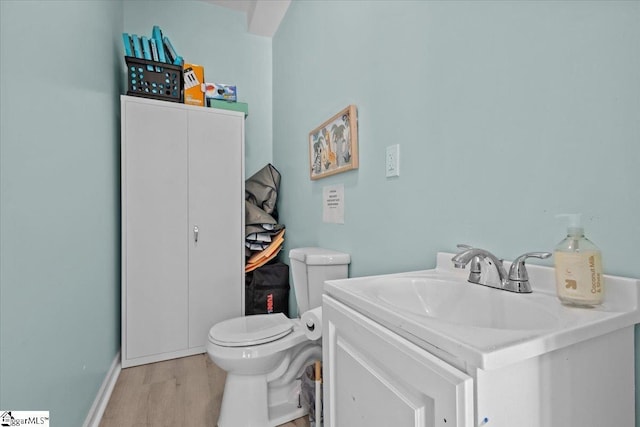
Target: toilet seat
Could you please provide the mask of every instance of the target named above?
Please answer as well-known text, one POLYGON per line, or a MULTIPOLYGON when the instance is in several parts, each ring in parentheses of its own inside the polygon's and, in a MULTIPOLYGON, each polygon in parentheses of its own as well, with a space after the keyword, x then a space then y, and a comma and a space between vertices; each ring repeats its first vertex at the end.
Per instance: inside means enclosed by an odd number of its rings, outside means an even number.
POLYGON ((293 329, 293 322, 282 313, 269 314, 253 315, 231 319, 219 323, 213 326, 209 333, 209 340, 213 343, 225 347, 240 347, 256 345, 268 343, 279 339, 291 333, 293 329))

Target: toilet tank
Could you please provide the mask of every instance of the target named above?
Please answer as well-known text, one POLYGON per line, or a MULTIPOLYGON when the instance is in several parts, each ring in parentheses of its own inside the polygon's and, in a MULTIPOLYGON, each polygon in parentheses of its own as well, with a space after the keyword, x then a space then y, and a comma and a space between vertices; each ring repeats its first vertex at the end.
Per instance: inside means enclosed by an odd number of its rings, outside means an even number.
POLYGON ((342 279, 348 277, 348 266, 350 262, 350 255, 348 254, 327 249, 312 247, 302 248, 291 249, 289 253, 290 264, 298 309, 300 315, 309 310, 321 306, 322 302, 323 285, 325 280, 342 279))

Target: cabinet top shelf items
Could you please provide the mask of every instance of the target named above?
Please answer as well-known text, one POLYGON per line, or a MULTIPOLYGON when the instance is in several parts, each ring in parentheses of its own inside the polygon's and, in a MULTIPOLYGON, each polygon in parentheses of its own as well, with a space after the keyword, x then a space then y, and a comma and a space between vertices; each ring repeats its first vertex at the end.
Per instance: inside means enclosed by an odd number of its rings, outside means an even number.
POLYGON ((136 102, 142 104, 153 105, 195 111, 214 111, 219 113, 223 113, 235 116, 241 116, 245 118, 249 115, 242 107, 246 107, 248 104, 240 103, 234 103, 223 101, 217 103, 210 107, 205 107, 151 99, 126 95, 121 95, 121 101, 136 102))

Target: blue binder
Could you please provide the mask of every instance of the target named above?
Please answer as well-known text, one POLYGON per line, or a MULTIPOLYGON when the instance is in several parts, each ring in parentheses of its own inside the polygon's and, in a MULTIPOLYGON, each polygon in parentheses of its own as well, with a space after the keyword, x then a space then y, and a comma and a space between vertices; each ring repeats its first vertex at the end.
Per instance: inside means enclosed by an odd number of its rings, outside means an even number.
POLYGON ((122 35, 124 47, 125 56, 127 56, 132 57, 133 55, 131 44, 131 40, 129 34, 127 33, 122 33, 122 35))
POLYGON ((147 37, 143 36, 141 39, 144 59, 150 60, 152 59, 150 43, 147 37))
POLYGON ((151 49, 151 53, 153 60, 157 62, 159 61, 159 57, 158 52, 156 41, 155 39, 151 39, 150 41, 151 49))
POLYGON ((172 45, 172 44, 167 36, 163 36, 163 43, 164 45, 167 62, 172 63, 174 63, 175 59, 178 57, 177 53, 172 45))
POLYGON ((158 57, 160 62, 166 62, 166 58, 164 53, 162 33, 159 26, 157 26, 157 25, 153 27, 152 35, 152 39, 154 39, 156 43, 158 53, 158 57))
POLYGON ((137 35, 133 34, 132 36, 134 49, 134 53, 136 58, 143 58, 141 44, 140 45, 140 40, 137 35))

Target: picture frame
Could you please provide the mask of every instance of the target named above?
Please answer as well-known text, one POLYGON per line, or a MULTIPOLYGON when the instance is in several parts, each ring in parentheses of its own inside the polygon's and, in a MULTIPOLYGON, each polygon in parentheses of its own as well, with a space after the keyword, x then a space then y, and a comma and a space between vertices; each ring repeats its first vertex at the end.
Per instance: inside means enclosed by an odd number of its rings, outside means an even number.
POLYGON ((357 109, 355 105, 349 105, 316 128, 311 131, 308 136, 309 152, 310 179, 315 180, 358 168, 358 140, 357 109))

